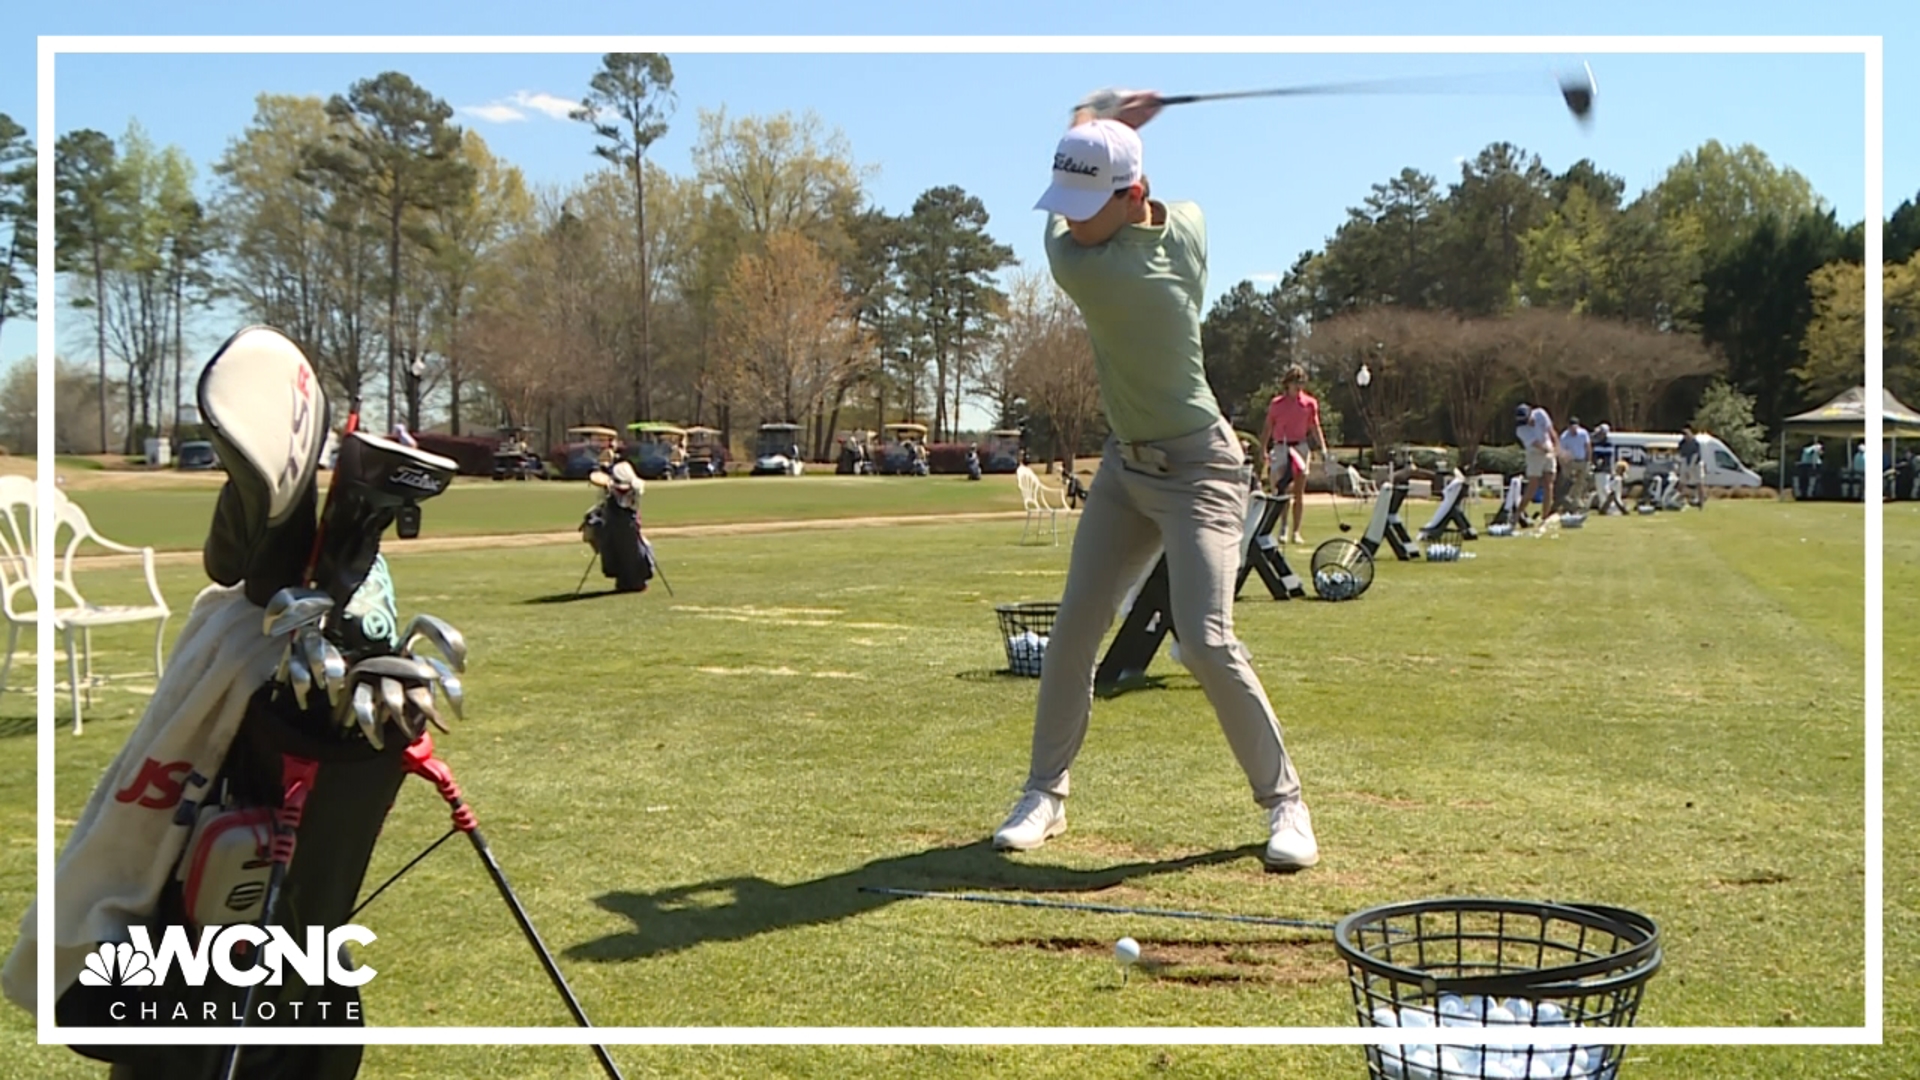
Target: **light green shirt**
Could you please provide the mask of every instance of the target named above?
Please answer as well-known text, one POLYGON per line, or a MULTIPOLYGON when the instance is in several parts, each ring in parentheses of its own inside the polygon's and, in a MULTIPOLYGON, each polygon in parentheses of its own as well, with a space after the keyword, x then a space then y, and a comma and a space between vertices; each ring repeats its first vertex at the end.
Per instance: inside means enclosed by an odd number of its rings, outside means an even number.
POLYGON ((1196 203, 1169 201, 1164 225, 1131 224, 1103 244, 1085 248, 1072 238, 1065 218, 1049 214, 1045 243, 1054 279, 1081 311, 1090 333, 1103 403, 1112 431, 1124 441, 1152 441, 1190 434, 1219 422, 1223 415, 1205 376, 1201 343, 1202 307, 1207 274, 1205 219, 1196 203))

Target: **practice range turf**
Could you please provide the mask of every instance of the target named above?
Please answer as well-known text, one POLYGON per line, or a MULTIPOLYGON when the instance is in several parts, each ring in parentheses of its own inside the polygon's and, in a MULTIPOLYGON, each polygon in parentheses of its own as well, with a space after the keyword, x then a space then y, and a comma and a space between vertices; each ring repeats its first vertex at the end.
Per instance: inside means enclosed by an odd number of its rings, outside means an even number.
MULTIPOLYGON (((1275 602, 1251 579, 1235 612, 1302 772, 1323 852, 1322 866, 1292 877, 1261 872, 1262 821, 1194 679, 1161 652, 1149 686, 1096 704, 1064 835, 1037 852, 1003 858, 985 844, 1023 780, 1036 681, 1007 675, 994 604, 1059 596, 1070 542, 1021 546, 1017 520, 659 540, 672 589, 566 602, 589 558, 582 544, 426 553, 390 544, 402 617, 425 610, 451 620, 472 642, 466 721, 438 739, 505 868, 594 1022, 602 1026, 1353 1026, 1347 976, 1326 932, 889 898, 863 884, 1327 920, 1373 905, 1436 895, 1487 895, 1618 904, 1653 915, 1666 935, 1666 965, 1648 987, 1641 1026, 1859 1026, 1864 1020, 1863 510, 1749 500, 1650 518, 1601 519, 1551 537, 1482 538, 1458 564, 1382 563, 1372 590, 1357 603, 1275 602), (1153 963, 1122 986, 1110 950, 1129 934, 1153 963)), ((365 992, 373 1024, 566 1026, 570 1019, 473 854, 457 843, 435 853, 360 916, 380 937, 360 955, 381 973, 365 992)), ((1360 1077, 1359 1047, 615 1047, 628 1076, 1175 1076, 1360 1077)), ((1886 1047, 1633 1047, 1626 1078, 1911 1077, 1913 1072, 1920 868, 1905 838, 1915 829, 1914 646, 1891 607, 1886 659, 1886 1047)), ((0 698, 0 919, 25 911, 33 878, 33 697, 12 691, 0 698)), ((369 1047, 363 1077, 588 1077, 601 1075, 585 1047, 394 1047, 369 1047)), ((139 677, 98 697, 82 737, 69 736, 66 695, 55 701, 60 836, 140 714, 139 677)), ((367 879, 369 889, 446 830, 445 808, 425 785, 409 784, 394 808, 367 879)), ((59 1047, 36 1047, 26 1013, 0 1008, 0 1077, 95 1077, 105 1070, 59 1047)), ((1920 509, 1887 508, 1887 596, 1920 589, 1920 509)), ((139 671, 151 628, 96 635, 102 669, 139 671)), ((204 576, 184 559, 161 571, 177 629, 204 576)), ((98 569, 85 584, 103 600, 134 597, 133 572, 98 569)), ((1308 535, 1334 536, 1330 511, 1312 508, 1308 535)), ((109 535, 153 543, 130 517, 109 535)), ((851 497, 845 514, 886 513, 851 497)))

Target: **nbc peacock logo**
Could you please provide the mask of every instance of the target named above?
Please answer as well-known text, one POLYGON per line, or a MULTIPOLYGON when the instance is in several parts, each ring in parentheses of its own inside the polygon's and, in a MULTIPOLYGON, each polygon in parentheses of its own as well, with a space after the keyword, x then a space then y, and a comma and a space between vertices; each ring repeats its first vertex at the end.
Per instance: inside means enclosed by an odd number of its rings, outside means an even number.
POLYGON ((85 958, 84 968, 78 977, 80 984, 98 987, 127 987, 156 985, 157 981, 150 954, 127 943, 102 943, 96 951, 85 958))

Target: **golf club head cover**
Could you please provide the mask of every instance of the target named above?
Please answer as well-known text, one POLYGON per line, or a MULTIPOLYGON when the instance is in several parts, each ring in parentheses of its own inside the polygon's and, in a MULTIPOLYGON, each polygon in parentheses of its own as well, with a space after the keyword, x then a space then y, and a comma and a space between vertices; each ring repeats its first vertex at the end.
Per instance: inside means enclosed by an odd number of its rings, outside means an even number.
POLYGON ((323 535, 314 586, 332 597, 342 617, 335 622, 334 642, 352 663, 365 656, 395 651, 398 647, 391 586, 363 589, 376 567, 381 536, 404 503, 417 503, 446 491, 458 469, 450 459, 364 432, 354 432, 341 442, 334 468, 333 484, 322 524, 323 535))
POLYGON ((249 326, 230 337, 207 364, 197 384, 198 407, 229 478, 219 494, 209 534, 203 546, 203 564, 211 580, 228 588, 244 580, 247 599, 261 607, 281 588, 299 583, 315 532, 316 473, 330 426, 328 403, 318 377, 299 347, 281 332, 266 326, 249 326))

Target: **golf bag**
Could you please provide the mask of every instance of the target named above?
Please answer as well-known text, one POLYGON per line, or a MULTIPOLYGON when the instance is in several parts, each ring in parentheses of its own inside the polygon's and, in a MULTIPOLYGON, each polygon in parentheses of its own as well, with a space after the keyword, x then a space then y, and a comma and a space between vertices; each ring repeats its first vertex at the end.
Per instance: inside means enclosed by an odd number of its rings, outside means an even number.
POLYGON ((1490 526, 1501 526, 1524 527, 1526 519, 1524 511, 1525 483, 1524 479, 1516 476, 1510 479, 1499 509, 1489 523, 1490 526))
POLYGON ((1669 468, 1660 468, 1650 463, 1636 508, 1637 513, 1648 514, 1663 510, 1679 510, 1684 503, 1677 477, 1669 468))
POLYGON ((1613 516, 1626 515, 1628 511, 1623 499, 1626 467, 1624 463, 1619 463, 1606 472, 1599 474, 1598 483, 1597 509, 1605 516, 1613 516))
POLYGON ((1469 485, 1464 475, 1456 469, 1443 491, 1439 506, 1427 524, 1419 530, 1418 539, 1424 542, 1432 540, 1449 527, 1459 532, 1463 540, 1473 540, 1477 538, 1477 534, 1464 508, 1469 492, 1469 485))
POLYGON ((614 581, 617 592, 645 592, 656 571, 654 555, 641 530, 638 503, 645 485, 627 462, 620 461, 608 468, 597 469, 589 480, 604 490, 604 495, 586 515, 581 526, 582 538, 600 557, 603 575, 614 581))
MULTIPOLYGON (((326 398, 299 347, 270 327, 248 327, 226 341, 208 364, 197 387, 201 413, 230 476, 219 494, 202 561, 215 585, 202 592, 154 699, 67 841, 56 880, 56 1020, 60 1025, 109 1027, 360 1026, 357 963, 331 932, 350 926, 354 904, 385 817, 408 770, 406 751, 438 717, 436 690, 458 711, 465 646, 456 630, 426 615, 402 629, 379 540, 384 529, 451 484, 455 462, 357 431, 357 412, 348 418, 323 509, 318 511, 317 470, 330 427, 326 398), (158 962, 169 936, 202 955, 197 976, 185 955, 167 967, 158 962), (265 981, 234 986, 221 972, 223 952, 238 972, 265 971, 265 981), (411 655, 424 638, 452 664, 411 655), (66 957, 101 943, 79 970, 66 957), (237 942, 229 931, 250 929, 258 936, 237 942)), ((113 1080, 349 1080, 359 1069, 360 1046, 121 1046, 73 1047, 84 1056, 111 1063, 113 1080)))

